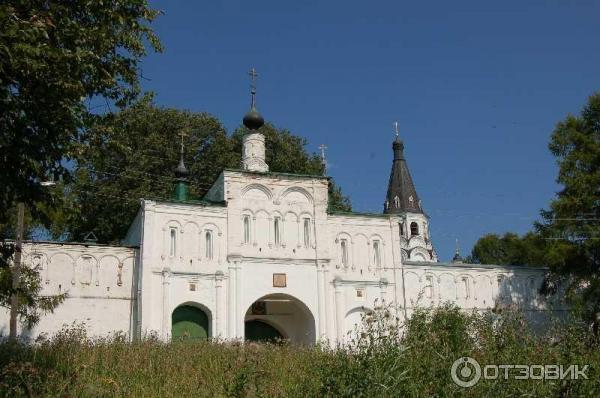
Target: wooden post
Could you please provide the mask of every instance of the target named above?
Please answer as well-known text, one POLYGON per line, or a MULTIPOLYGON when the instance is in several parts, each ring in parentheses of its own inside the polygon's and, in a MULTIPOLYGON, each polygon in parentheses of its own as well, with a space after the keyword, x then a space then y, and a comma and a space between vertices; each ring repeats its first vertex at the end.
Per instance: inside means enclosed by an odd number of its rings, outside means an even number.
POLYGON ((20 272, 22 257, 22 246, 24 230, 24 202, 18 202, 18 215, 16 235, 15 250, 13 269, 13 277, 12 282, 13 292, 11 296, 10 325, 9 338, 14 341, 17 337, 17 329, 18 307, 19 304, 18 291, 20 284, 20 272))

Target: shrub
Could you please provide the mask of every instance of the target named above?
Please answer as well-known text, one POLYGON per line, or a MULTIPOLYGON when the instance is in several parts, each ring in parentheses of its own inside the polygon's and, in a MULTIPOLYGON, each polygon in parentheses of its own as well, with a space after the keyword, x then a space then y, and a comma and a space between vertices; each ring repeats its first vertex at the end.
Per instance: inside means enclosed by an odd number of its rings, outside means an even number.
POLYGON ((242 343, 218 341, 189 341, 164 343, 153 337, 129 344, 122 334, 100 339, 89 339, 82 325, 75 325, 50 338, 40 340, 33 344, 0 342, 0 396, 11 397, 31 396, 124 397, 179 396, 236 397, 290 397, 325 396, 336 397, 453 396, 598 396, 600 392, 598 369, 600 365, 600 344, 586 329, 573 323, 557 324, 541 333, 532 332, 519 312, 506 310, 501 313, 467 313, 450 304, 436 308, 416 310, 403 325, 394 317, 391 308, 378 308, 365 316, 361 326, 350 335, 347 344, 332 347, 322 344, 312 347, 300 347, 287 344, 242 343), (453 361, 464 356, 472 357, 482 364, 568 364, 590 365, 587 374, 589 380, 482 380, 472 388, 462 388, 452 381, 450 371, 453 361))

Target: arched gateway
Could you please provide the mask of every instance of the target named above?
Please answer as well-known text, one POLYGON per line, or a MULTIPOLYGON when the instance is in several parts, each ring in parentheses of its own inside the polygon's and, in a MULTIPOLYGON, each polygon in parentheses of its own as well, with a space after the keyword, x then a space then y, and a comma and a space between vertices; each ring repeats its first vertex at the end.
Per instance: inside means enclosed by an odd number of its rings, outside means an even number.
POLYGON ((247 310, 245 316, 245 339, 252 341, 275 341, 279 339, 286 340, 296 344, 306 344, 308 345, 316 343, 315 322, 314 318, 308 307, 302 302, 296 298, 286 294, 277 293, 264 296, 254 302, 247 310))
POLYGON ((208 315, 201 309, 195 306, 189 305, 180 305, 172 312, 172 328, 171 335, 173 340, 198 339, 206 339, 210 336, 209 319, 208 315))

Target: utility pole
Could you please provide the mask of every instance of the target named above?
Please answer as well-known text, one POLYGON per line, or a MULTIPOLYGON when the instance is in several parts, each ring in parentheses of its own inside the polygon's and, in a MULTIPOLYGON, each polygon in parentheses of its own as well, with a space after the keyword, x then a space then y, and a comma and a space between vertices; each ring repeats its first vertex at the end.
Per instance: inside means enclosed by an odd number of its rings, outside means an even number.
POLYGON ((20 284, 20 273, 22 257, 22 248, 24 229, 24 202, 18 202, 18 213, 15 248, 15 253, 13 267, 13 275, 12 284, 13 292, 11 296, 10 323, 10 327, 9 336, 10 340, 15 341, 17 337, 17 323, 19 299, 18 296, 18 291, 20 284))

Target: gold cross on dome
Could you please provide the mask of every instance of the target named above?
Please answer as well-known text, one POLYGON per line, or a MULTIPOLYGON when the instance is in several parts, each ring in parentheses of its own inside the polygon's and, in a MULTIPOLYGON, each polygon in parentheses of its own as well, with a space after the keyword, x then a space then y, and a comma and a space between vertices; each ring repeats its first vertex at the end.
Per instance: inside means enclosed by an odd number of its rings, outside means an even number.
POLYGON ((185 127, 184 129, 183 127, 177 135, 181 137, 181 153, 185 152, 184 151, 184 138, 188 136, 189 134, 188 132, 189 128, 185 127))

